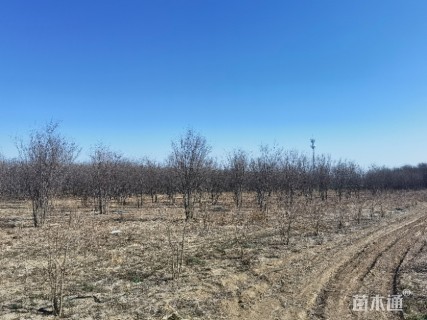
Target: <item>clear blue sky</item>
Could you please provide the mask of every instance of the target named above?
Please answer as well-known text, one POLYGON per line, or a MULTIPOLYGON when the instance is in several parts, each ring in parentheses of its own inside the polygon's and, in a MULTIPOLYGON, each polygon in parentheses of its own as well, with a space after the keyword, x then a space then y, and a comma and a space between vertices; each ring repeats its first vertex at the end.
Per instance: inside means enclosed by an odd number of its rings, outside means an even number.
POLYGON ((15 0, 0 2, 0 153, 10 157, 16 156, 13 136, 27 136, 30 129, 39 127, 51 119, 61 120, 61 131, 83 147, 82 159, 87 157, 90 146, 100 141, 132 158, 147 156, 161 160, 170 152, 170 142, 189 126, 202 133, 213 147, 213 154, 219 156, 236 147, 255 152, 261 143, 282 145, 286 148, 309 152, 309 140, 312 135, 317 139, 318 152, 331 154, 333 158, 354 160, 365 166, 373 163, 394 166, 427 162, 427 0, 369 0, 219 1, 200 0, 100 1, 15 0))

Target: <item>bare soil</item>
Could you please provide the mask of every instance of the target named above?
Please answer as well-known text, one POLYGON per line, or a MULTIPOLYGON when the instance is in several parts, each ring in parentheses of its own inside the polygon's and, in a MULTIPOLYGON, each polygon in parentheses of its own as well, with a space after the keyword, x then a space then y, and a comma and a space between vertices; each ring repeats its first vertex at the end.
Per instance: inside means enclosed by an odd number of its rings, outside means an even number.
POLYGON ((245 319, 252 320, 285 319, 422 319, 427 313, 427 250, 426 245, 427 215, 427 194, 423 192, 408 192, 381 196, 373 200, 368 194, 359 199, 344 199, 345 215, 339 224, 337 212, 343 208, 344 204, 332 201, 322 218, 320 232, 315 232, 315 218, 307 212, 300 212, 292 222, 290 242, 285 245, 280 235, 279 209, 272 206, 268 213, 257 212, 252 195, 247 195, 246 207, 239 211, 234 208, 230 196, 226 196, 216 205, 201 206, 194 220, 186 224, 183 219, 183 210, 160 196, 159 203, 151 203, 148 198, 141 209, 131 202, 125 206, 113 205, 110 214, 98 215, 76 199, 58 200, 55 207, 55 214, 43 228, 32 228, 30 205, 22 201, 4 201, 0 206, 0 319, 53 319, 47 265, 53 239, 58 239, 57 248, 66 243, 68 250, 67 271, 64 286, 64 319, 245 319), (388 295, 401 295, 404 289, 412 294, 403 297, 403 311, 371 310, 372 297, 379 295, 386 306, 388 295), (356 294, 369 296, 368 311, 353 311, 353 298, 356 294), (182 249, 183 269, 174 277, 173 264, 182 249), (362 219, 357 219, 357 209, 362 204, 362 219))

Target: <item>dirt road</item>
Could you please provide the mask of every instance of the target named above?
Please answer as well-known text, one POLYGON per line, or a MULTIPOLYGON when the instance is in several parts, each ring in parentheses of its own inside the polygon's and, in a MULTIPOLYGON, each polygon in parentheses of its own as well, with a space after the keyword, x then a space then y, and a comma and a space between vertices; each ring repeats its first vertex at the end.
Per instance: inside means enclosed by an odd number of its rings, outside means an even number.
POLYGON ((329 319, 333 320, 354 319, 402 319, 402 311, 390 311, 386 302, 389 296, 401 294, 399 284, 399 271, 402 264, 406 263, 421 250, 426 241, 427 221, 427 205, 421 204, 404 214, 397 214, 393 217, 365 229, 343 235, 335 241, 307 250, 258 268, 254 274, 260 279, 257 285, 242 291, 239 298, 224 305, 230 319, 329 319), (363 300, 368 311, 353 311, 353 299, 354 295, 366 295, 367 300, 363 300))

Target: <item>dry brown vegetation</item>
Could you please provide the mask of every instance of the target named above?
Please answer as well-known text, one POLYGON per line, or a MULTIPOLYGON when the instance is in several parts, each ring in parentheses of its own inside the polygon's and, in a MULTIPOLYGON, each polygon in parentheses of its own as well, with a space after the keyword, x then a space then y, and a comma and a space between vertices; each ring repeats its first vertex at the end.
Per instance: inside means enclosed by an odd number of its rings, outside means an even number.
POLYGON ((415 293, 404 301, 405 317, 422 320, 422 315, 427 314, 425 285, 427 280, 426 247, 427 192, 391 192, 373 196, 367 193, 340 200, 332 194, 326 201, 298 195, 291 204, 273 196, 266 211, 260 211, 255 194, 245 193, 242 208, 236 208, 232 194, 223 194, 215 205, 201 197, 195 207, 194 218, 186 221, 183 209, 171 203, 166 196, 160 196, 156 204, 147 197, 141 207, 137 198, 128 199, 126 206, 112 204, 110 214, 95 214, 91 204, 85 204, 78 199, 55 199, 53 213, 42 227, 34 228, 31 216, 31 203, 23 201, 5 201, 0 204, 0 257, 2 264, 0 271, 0 319, 48 319, 57 316, 72 319, 368 319, 389 319, 403 317, 401 313, 379 312, 358 313, 351 310, 352 295, 365 293, 385 295, 399 293, 405 288, 415 293))

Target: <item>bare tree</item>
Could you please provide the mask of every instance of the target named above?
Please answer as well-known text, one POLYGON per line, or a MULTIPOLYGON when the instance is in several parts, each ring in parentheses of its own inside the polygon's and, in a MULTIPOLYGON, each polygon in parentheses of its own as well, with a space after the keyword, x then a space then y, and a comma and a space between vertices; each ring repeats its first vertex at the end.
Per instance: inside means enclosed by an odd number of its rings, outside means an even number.
POLYGON ((58 127, 58 123, 54 122, 50 122, 43 128, 30 134, 29 142, 19 141, 17 145, 23 170, 25 177, 25 187, 27 196, 31 199, 34 226, 38 227, 44 224, 46 218, 50 212, 53 199, 62 186, 69 164, 73 162, 78 154, 79 150, 75 144, 69 141, 57 132, 58 127))
POLYGON ((131 178, 134 172, 133 168, 133 164, 130 160, 124 159, 120 157, 115 163, 114 171, 113 173, 112 190, 113 196, 116 200, 118 204, 122 206, 122 207, 126 205, 126 200, 131 197, 132 193, 132 180, 131 178))
POLYGON ((24 173, 24 169, 20 161, 15 159, 11 160, 4 160, 0 165, 0 198, 15 199, 23 199, 27 197, 27 191, 26 184, 23 182, 27 181, 26 177, 24 173))
POLYGON ((246 178, 249 164, 248 156, 246 152, 242 150, 238 149, 233 151, 228 157, 227 169, 229 176, 229 182, 230 188, 233 193, 233 198, 237 208, 241 208, 242 204, 242 197, 246 178))
POLYGON ((316 166, 314 169, 315 180, 317 184, 320 196, 323 201, 327 199, 328 195, 328 190, 330 186, 331 182, 331 178, 332 162, 330 156, 321 155, 316 158, 316 166))
POLYGON ((82 203, 85 207, 89 206, 88 200, 93 196, 92 179, 91 175, 92 173, 91 167, 89 163, 77 163, 70 166, 70 173, 66 182, 65 185, 64 191, 66 195, 71 196, 77 197, 81 199, 82 203))
POLYGON ((273 191, 278 189, 279 164, 283 153, 281 148, 274 147, 270 148, 266 145, 260 148, 261 155, 255 159, 251 160, 250 167, 252 178, 252 187, 256 192, 257 200, 260 210, 264 212, 268 211, 268 203, 273 191))
POLYGON ((150 195, 152 203, 157 203, 158 195, 161 190, 160 180, 161 176, 160 177, 161 166, 155 161, 149 159, 145 159, 142 168, 144 180, 144 184, 146 193, 150 195))
POLYGON ((92 181, 94 194, 97 204, 96 206, 100 214, 107 213, 109 206, 109 202, 113 194, 117 171, 117 168, 121 158, 121 155, 112 151, 107 147, 101 144, 95 146, 91 155, 92 171, 92 181))
POLYGON ((134 171, 132 182, 133 180, 133 186, 134 194, 137 195, 137 207, 139 208, 141 207, 143 203, 143 199, 145 188, 144 166, 143 162, 139 162, 135 164, 135 173, 134 171))
POLYGON ((206 191, 209 193, 212 206, 218 203, 220 195, 225 191, 225 173, 222 167, 217 163, 213 161, 208 169, 207 173, 206 186, 206 191))
POLYGON ((171 164, 166 164, 163 168, 162 172, 161 173, 162 188, 167 196, 169 200, 172 204, 175 204, 175 196, 178 191, 178 189, 177 176, 175 170, 169 165, 171 164))
POLYGON ((302 156, 295 151, 289 151, 284 153, 280 160, 279 167, 278 183, 279 185, 279 193, 278 197, 280 205, 290 206, 293 204, 295 195, 298 190, 302 191, 302 177, 301 164, 300 166, 302 156))
POLYGON ((375 195, 386 189, 388 184, 392 179, 391 174, 391 170, 387 168, 383 167, 373 166, 366 172, 365 177, 365 187, 371 191, 373 195, 375 195))
POLYGON ((179 189, 183 196, 183 202, 186 216, 186 220, 193 218, 194 206, 194 196, 197 191, 199 191, 202 184, 204 175, 210 161, 209 157, 210 149, 204 137, 190 129, 177 141, 172 143, 172 152, 170 156, 170 162, 176 173, 179 183, 179 189))

